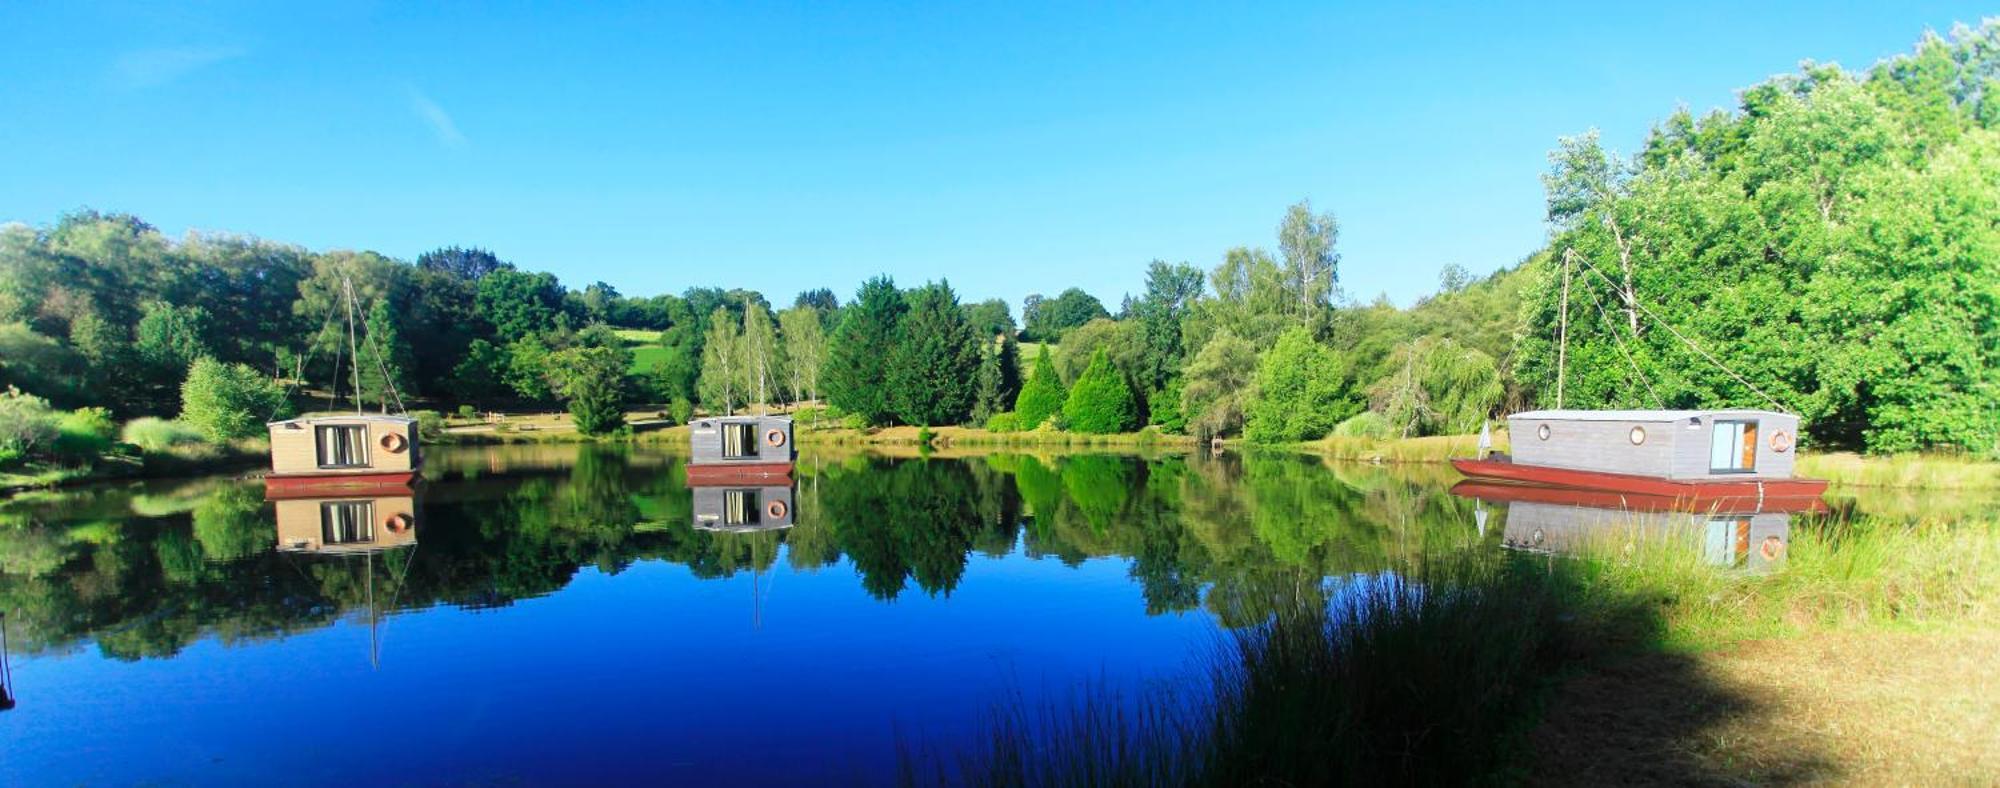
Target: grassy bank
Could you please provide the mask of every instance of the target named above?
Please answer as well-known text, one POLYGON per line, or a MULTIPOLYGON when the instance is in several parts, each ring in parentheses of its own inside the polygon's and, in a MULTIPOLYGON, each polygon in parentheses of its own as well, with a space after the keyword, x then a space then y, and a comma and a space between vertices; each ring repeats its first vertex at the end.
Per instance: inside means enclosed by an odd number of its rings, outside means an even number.
MULTIPOLYGON (((1326 586, 1303 579, 1283 612, 1264 625, 1222 635, 1218 648, 1197 657, 1193 677, 1134 699, 1086 687, 1069 701, 1032 709, 1017 702, 999 704, 985 740, 970 753, 921 752, 906 759, 910 783, 955 776, 976 784, 1302 784, 1519 780, 1620 782, 1660 775, 1659 766, 1572 744, 1606 735, 1606 719, 1576 710, 1577 702, 1622 710, 1611 724, 1626 741, 1685 756, 1676 778, 1710 781, 1849 773, 1842 737, 1793 740, 1782 763, 1818 771, 1781 773, 1744 766, 1741 745, 1713 738, 1785 693, 1812 692, 1810 672, 1766 670, 1763 685, 1731 684, 1715 673, 1742 649, 1771 643, 1795 653, 1831 655, 1857 637, 1890 637, 1902 655, 1941 654, 1960 645, 1964 632, 2000 632, 2000 520, 1973 525, 1904 527, 1837 520, 1794 529, 1783 571, 1749 575, 1704 563, 1694 535, 1666 538, 1633 532, 1607 536, 1576 558, 1478 552, 1442 557, 1398 574, 1359 577, 1326 586), (1664 705, 1693 712, 1655 714, 1630 704, 1661 687, 1673 689, 1664 705), (1602 691, 1569 692, 1581 681, 1602 691), (1633 681, 1606 681, 1625 670, 1633 681)), ((1907 675, 1903 696, 1929 700, 1907 719, 1985 720, 1993 714, 1980 691, 1947 668, 1907 675)), ((1873 730, 1878 708, 1828 705, 1818 728, 1873 730)), ((1889 747, 1889 766, 1930 761, 1927 737, 1912 737, 1889 747)))
POLYGON ((107 454, 87 462, 67 463, 34 463, 0 473, 0 497, 28 490, 128 479, 167 478, 244 470, 261 467, 268 462, 268 444, 261 440, 247 440, 222 445, 207 443, 182 445, 131 454, 107 454))

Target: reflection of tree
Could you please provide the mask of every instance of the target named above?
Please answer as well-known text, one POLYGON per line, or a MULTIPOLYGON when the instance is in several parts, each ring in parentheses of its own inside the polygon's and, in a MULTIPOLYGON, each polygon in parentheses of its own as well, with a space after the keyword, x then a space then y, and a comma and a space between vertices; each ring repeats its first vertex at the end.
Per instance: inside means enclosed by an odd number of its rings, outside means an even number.
POLYGON ((17 647, 40 651, 94 638, 106 654, 126 659, 170 655, 202 636, 232 641, 277 636, 328 624, 367 608, 371 586, 377 605, 493 607, 559 590, 584 568, 614 574, 639 561, 669 561, 704 579, 773 568, 781 557, 796 570, 851 561, 867 593, 891 600, 913 581, 926 594, 950 594, 963 580, 971 553, 1005 556, 1019 540, 1028 556, 1055 556, 1070 564, 1094 558, 1125 557, 1150 614, 1206 609, 1228 626, 1259 622, 1286 599, 1318 592, 1325 576, 1377 571, 1427 554, 1473 544, 1469 504, 1442 494, 1442 485, 1395 470, 1326 465, 1291 455, 1231 455, 1215 459, 1000 455, 979 459, 892 460, 855 455, 833 462, 801 463, 793 528, 735 535, 695 530, 680 461, 619 446, 525 447, 519 457, 485 448, 461 455, 442 451, 442 476, 420 496, 419 547, 358 559, 276 552, 273 514, 256 483, 197 486, 145 499, 146 516, 134 513, 135 495, 122 492, 74 493, 0 505, 0 608, 9 609, 17 647))

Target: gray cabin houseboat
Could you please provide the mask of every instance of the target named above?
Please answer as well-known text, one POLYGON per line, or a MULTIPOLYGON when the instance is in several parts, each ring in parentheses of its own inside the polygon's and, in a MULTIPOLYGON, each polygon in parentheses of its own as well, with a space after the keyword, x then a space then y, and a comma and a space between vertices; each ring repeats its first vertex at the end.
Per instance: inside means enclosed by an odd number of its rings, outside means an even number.
POLYGON ((1795 415, 1759 410, 1547 410, 1518 413, 1508 417, 1512 453, 1452 462, 1461 472, 1476 479, 1668 497, 1696 501, 1724 497, 1817 497, 1825 490, 1826 481, 1793 478, 1799 421, 1795 415))
POLYGON ((789 477, 796 459, 792 419, 782 416, 720 416, 695 419, 690 424, 690 456, 688 474, 691 481, 753 477, 789 477))

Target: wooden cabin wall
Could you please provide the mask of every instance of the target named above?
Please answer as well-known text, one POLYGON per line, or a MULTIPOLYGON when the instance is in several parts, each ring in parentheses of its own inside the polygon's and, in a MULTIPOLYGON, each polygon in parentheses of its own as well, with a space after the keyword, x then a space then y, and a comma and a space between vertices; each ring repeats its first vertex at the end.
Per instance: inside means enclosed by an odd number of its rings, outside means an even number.
POLYGON ((1692 430, 1683 424, 1669 425, 1676 437, 1670 477, 1678 479, 1722 479, 1789 478, 1794 474, 1798 423, 1798 417, 1771 413, 1754 413, 1732 414, 1727 412, 1701 416, 1701 427, 1692 430), (1755 472, 1747 474, 1712 473, 1710 463, 1714 424, 1715 420, 1752 420, 1758 423, 1757 448, 1755 472), (1771 445, 1771 434, 1781 430, 1792 436, 1794 447, 1787 452, 1777 452, 1771 445))
POLYGON ((756 464, 792 462, 795 458, 795 438, 790 420, 782 417, 741 417, 732 419, 712 418, 695 420, 690 430, 691 461, 698 464, 756 464), (722 451, 722 436, 719 426, 726 423, 741 423, 746 420, 752 421, 755 425, 757 454, 751 457, 737 458, 724 458, 722 451), (784 446, 772 447, 763 437, 771 429, 781 430, 787 437, 784 446))
POLYGON ((1516 463, 1549 467, 1654 476, 1665 476, 1674 461, 1673 441, 1665 439, 1675 428, 1671 423, 1622 421, 1580 421, 1509 419, 1511 455, 1516 463), (1630 442, 1629 433, 1635 425, 1647 429, 1647 440, 1637 447, 1630 442), (1551 438, 1545 442, 1538 438, 1538 426, 1548 424, 1551 429, 1551 438))
POLYGON ((295 473, 386 472, 411 470, 419 450, 414 422, 358 419, 315 418, 311 423, 299 423, 297 430, 283 424, 274 425, 269 428, 272 454, 272 470, 279 474, 295 473), (364 425, 369 464, 365 468, 321 469, 318 463, 316 426, 352 425, 364 425), (406 448, 401 452, 391 452, 381 446, 383 436, 394 433, 403 436, 406 448))

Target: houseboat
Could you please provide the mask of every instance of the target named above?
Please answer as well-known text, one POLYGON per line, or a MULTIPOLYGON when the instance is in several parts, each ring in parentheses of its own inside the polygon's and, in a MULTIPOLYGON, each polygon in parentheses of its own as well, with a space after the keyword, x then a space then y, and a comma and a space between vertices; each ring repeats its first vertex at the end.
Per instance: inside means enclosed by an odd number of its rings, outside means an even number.
POLYGON ((1478 480, 1653 496, 1693 504, 1727 498, 1816 498, 1826 489, 1827 481, 1793 478, 1798 418, 1789 414, 1756 410, 1544 410, 1509 415, 1511 455, 1494 454, 1451 462, 1461 473, 1478 480))
POLYGON ((407 416, 362 414, 356 413, 312 416, 268 423, 273 468, 266 477, 267 489, 325 488, 413 483, 422 465, 416 420, 407 416))
POLYGON ((773 486, 696 486, 690 488, 693 501, 693 527, 699 530, 726 532, 750 532, 790 528, 795 521, 793 488, 789 485, 773 486))
POLYGON ((336 490, 300 488, 273 490, 267 488, 267 499, 273 501, 276 512, 277 550, 284 552, 340 555, 370 553, 416 544, 417 531, 416 490, 406 485, 385 484, 368 486, 344 486, 336 490))
POLYGON ((792 419, 780 416, 722 416, 696 419, 690 425, 691 455, 687 470, 690 484, 698 484, 707 481, 723 482, 748 479, 770 479, 787 486, 796 458, 792 419))

